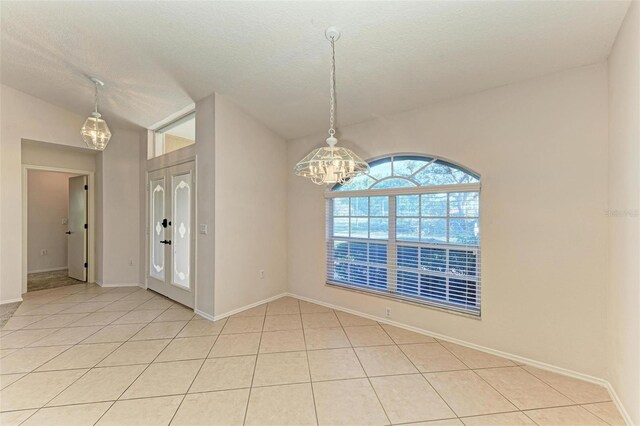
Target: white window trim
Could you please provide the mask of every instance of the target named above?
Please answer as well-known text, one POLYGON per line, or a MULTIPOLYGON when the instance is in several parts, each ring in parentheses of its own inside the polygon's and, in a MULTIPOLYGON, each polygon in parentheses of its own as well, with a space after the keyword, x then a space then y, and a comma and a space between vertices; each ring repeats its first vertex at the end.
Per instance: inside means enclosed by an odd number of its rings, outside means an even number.
MULTIPOLYGON (((330 187, 325 191, 326 207, 325 216, 326 230, 326 254, 333 253, 334 240, 356 241, 361 240, 368 243, 379 241, 387 245, 387 281, 388 289, 384 291, 331 280, 330 277, 333 272, 333 267, 329 259, 326 264, 326 284, 333 287, 343 288, 367 294, 371 294, 422 306, 430 307, 475 318, 481 318, 481 287, 481 243, 477 246, 449 244, 426 243, 418 241, 401 241, 401 245, 414 245, 420 247, 428 247, 450 249, 475 250, 478 275, 476 279, 477 286, 476 295, 478 308, 459 307, 451 303, 444 303, 433 300, 412 297, 397 293, 397 272, 405 269, 397 266, 397 239, 390 236, 396 236, 396 196, 407 195, 437 193, 477 192, 481 196, 481 182, 476 183, 423 186, 384 189, 368 189, 353 191, 334 191, 330 187), (337 198, 360 197, 374 197, 377 196, 389 196, 389 238, 385 240, 368 239, 333 236, 333 199, 337 198)), ((378 158, 398 157, 407 155, 421 157, 426 155, 414 154, 395 154, 378 158)), ((449 160, 427 156, 433 158, 429 164, 439 159, 457 165, 449 160)), ((463 166, 458 166, 465 170, 475 173, 463 166)), ((481 215, 478 211, 478 222, 481 222, 481 215)), ((424 169, 428 164, 418 170, 424 169)), ((482 204, 479 199, 481 209, 482 204)))

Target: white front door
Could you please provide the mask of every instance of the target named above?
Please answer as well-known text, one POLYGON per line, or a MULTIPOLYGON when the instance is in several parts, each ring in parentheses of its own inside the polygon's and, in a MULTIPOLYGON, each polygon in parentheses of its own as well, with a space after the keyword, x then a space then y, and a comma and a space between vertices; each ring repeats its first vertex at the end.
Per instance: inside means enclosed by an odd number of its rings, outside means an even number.
POLYGON ((68 276, 81 281, 87 281, 87 184, 87 176, 78 176, 69 178, 68 185, 69 194, 68 205, 68 229, 67 233, 68 237, 68 276))
POLYGON ((148 273, 147 282, 149 288, 191 308, 195 306, 194 275, 195 233, 193 227, 195 223, 195 162, 190 162, 152 172, 148 174, 149 226, 148 273))

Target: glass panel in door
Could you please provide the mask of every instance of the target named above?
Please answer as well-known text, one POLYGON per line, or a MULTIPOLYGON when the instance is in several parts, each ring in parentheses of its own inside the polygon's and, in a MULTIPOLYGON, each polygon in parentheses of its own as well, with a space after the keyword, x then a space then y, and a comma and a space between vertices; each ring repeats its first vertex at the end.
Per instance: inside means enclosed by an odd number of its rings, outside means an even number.
POLYGON ((148 267, 147 284, 148 288, 186 306, 194 308, 195 303, 195 279, 194 275, 195 265, 195 234, 193 228, 195 221, 195 203, 196 191, 195 162, 189 162, 154 171, 149 173, 149 222, 148 267))
POLYGON ((173 206, 172 218, 173 218, 172 236, 173 258, 172 284, 184 288, 189 289, 191 280, 191 239, 192 225, 191 221, 192 189, 192 179, 191 170, 184 173, 171 176, 173 198, 172 202, 173 206))
POLYGON ((149 204, 150 208, 150 228, 149 232, 150 238, 149 245, 150 249, 149 264, 149 272, 150 276, 161 281, 165 281, 165 244, 160 241, 165 241, 165 228, 167 224, 165 220, 165 176, 150 179, 150 189, 149 187, 150 200, 149 204))

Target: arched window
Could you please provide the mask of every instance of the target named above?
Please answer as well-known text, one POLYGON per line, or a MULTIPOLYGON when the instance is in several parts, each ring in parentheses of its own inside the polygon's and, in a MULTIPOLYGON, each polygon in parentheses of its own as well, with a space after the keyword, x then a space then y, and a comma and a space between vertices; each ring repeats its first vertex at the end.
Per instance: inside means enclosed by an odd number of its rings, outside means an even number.
POLYGON ((329 284, 348 287, 479 315, 480 311, 480 231, 479 213, 480 176, 472 171, 438 158, 413 155, 395 155, 371 161, 369 173, 358 177, 345 184, 337 184, 327 192, 327 280, 329 284))

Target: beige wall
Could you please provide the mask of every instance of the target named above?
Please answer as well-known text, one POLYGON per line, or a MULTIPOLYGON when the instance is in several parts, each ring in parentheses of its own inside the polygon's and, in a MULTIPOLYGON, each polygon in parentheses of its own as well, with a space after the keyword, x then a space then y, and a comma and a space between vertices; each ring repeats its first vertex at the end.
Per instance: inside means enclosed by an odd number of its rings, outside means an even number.
POLYGON ((96 172, 96 160, 98 156, 96 151, 79 148, 69 147, 48 143, 35 141, 23 140, 21 152, 22 160, 21 164, 54 168, 62 168, 87 171, 92 172, 96 172))
POLYGON ((640 424, 640 203, 640 3, 632 2, 609 59, 609 232, 609 269, 607 343, 610 381, 634 424, 640 424))
MULTIPOLYGON (((84 152, 92 152, 86 148, 78 133, 86 117, 78 115, 1 84, 0 121, 0 231, 0 302, 19 299, 22 292, 22 144, 22 140, 41 141, 52 147, 61 148, 77 148, 84 152)), ((132 254, 138 252, 139 242, 139 194, 130 187, 137 187, 139 166, 138 155, 139 135, 137 131, 122 129, 112 126, 113 136, 106 153, 97 155, 96 182, 96 230, 103 228, 101 221, 105 221, 113 232, 96 238, 96 278, 107 284, 138 283, 138 257, 132 254), (134 259, 134 265, 128 265, 130 259, 134 259)), ((73 154, 58 154, 65 158, 73 154)))
POLYGON ((286 260, 287 252, 286 229, 286 197, 288 169, 286 162, 286 145, 284 140, 259 123, 223 96, 216 95, 215 118, 215 312, 217 316, 286 291, 286 260), (260 278, 259 270, 265 270, 264 279, 260 278))
MULTIPOLYGON (((199 225, 207 225, 208 232, 204 234, 197 231, 196 246, 195 308, 198 313, 212 318, 214 314, 214 282, 215 274, 214 261, 215 165, 214 157, 215 151, 215 99, 217 95, 213 94, 197 102, 196 107, 196 143, 175 151, 146 160, 146 153, 147 143, 153 139, 153 132, 148 131, 141 140, 145 145, 141 152, 142 174, 141 172, 140 202, 144 213, 141 217, 142 225, 140 237, 143 245, 141 256, 147 263, 147 239, 144 227, 148 225, 147 221, 148 207, 146 201, 147 194, 146 190, 147 172, 182 163, 186 161, 196 161, 197 196, 196 201, 196 221, 199 230, 199 225)), ((142 282, 146 282, 147 276, 146 262, 141 269, 142 282)))
POLYGON ((96 278, 98 284, 107 286, 140 285, 139 274, 141 263, 139 246, 144 243, 138 237, 141 228, 140 215, 139 171, 140 165, 140 135, 145 132, 120 129, 117 134, 113 131, 114 135, 106 150, 99 154, 96 180, 99 184, 101 194, 99 214, 101 220, 97 221, 101 226, 97 237, 98 245, 101 251, 102 267, 96 278))
POLYGON ((604 214, 607 204, 607 64, 601 63, 511 85, 408 112, 385 117, 340 129, 339 142, 367 158, 402 152, 432 154, 450 159, 479 172, 482 177, 481 208, 482 261, 482 320, 475 319, 377 297, 325 286, 324 189, 289 172, 296 162, 325 139, 323 133, 288 142, 288 286, 290 292, 381 317, 389 305, 392 320, 483 346, 599 377, 604 377, 604 287, 607 265, 607 222, 604 214))
POLYGON ((68 180, 76 174, 61 173, 35 170, 28 170, 28 211, 27 216, 28 226, 28 272, 41 272, 67 268, 67 237, 65 233, 68 229, 67 225, 63 223, 63 219, 68 219, 68 203, 69 199, 68 180), (40 254, 43 249, 48 250, 46 255, 40 254))

